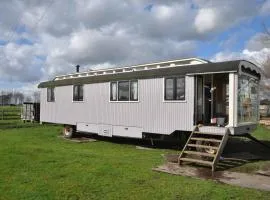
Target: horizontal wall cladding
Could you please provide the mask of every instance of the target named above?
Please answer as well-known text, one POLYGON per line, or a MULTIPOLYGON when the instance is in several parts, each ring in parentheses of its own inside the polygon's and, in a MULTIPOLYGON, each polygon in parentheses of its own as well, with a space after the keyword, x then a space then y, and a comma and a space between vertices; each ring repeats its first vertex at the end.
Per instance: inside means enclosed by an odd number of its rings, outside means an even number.
POLYGON ((47 102, 46 93, 46 88, 41 89, 41 121, 64 124, 71 124, 75 125, 78 122, 83 122, 95 124, 109 124, 113 125, 138 127, 142 128, 144 132, 167 134, 171 133, 175 130, 186 130, 191 131, 193 127, 194 97, 194 78, 191 76, 186 76, 186 100, 182 102, 164 102, 164 79, 162 78, 139 80, 139 102, 109 102, 109 96, 110 86, 109 82, 103 83, 88 84, 84 85, 84 102, 72 102, 72 86, 63 86, 55 88, 55 102, 47 102))

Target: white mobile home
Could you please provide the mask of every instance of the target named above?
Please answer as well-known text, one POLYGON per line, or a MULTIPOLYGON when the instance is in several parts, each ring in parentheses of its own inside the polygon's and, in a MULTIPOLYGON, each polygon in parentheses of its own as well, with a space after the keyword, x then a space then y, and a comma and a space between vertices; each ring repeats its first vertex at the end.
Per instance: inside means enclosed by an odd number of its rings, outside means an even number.
POLYGON ((119 68, 115 68, 82 72, 59 76, 50 81, 40 83, 41 93, 41 104, 40 121, 65 125, 63 133, 67 136, 72 136, 73 131, 91 133, 109 137, 113 136, 148 139, 178 138, 181 134, 189 132, 190 136, 179 158, 179 163, 186 161, 211 165, 213 171, 229 135, 240 135, 250 133, 256 126, 259 119, 259 81, 261 76, 259 68, 249 61, 240 60, 214 63, 201 59, 191 58, 119 68), (200 160, 188 157, 195 154, 212 159, 200 160))
POLYGON ((176 131, 192 131, 195 125, 199 124, 205 128, 212 128, 216 127, 215 131, 223 130, 226 126, 232 134, 237 135, 251 132, 256 126, 259 116, 258 84, 261 76, 258 67, 247 61, 242 60, 213 63, 197 58, 184 59, 119 68, 116 68, 82 72, 59 76, 50 81, 40 83, 38 87, 41 88, 41 104, 40 121, 66 125, 66 134, 71 135, 70 131, 75 129, 79 132, 87 132, 109 137, 116 136, 136 138, 155 137, 170 135, 176 131))

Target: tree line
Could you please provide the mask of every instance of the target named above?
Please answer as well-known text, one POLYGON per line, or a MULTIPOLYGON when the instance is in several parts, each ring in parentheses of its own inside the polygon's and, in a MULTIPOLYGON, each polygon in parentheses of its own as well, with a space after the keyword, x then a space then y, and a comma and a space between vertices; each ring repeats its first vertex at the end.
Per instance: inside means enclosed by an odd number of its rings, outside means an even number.
POLYGON ((36 91, 34 92, 26 93, 18 91, 0 91, 0 106, 11 105, 20 105, 24 103, 22 102, 40 102, 40 93, 36 91))

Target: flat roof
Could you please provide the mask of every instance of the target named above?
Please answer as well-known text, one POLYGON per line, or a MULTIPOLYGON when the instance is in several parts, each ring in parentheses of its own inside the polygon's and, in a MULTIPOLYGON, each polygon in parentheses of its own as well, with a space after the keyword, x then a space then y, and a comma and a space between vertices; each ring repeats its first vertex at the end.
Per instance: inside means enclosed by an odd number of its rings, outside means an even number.
MULTIPOLYGON (((169 66, 161 67, 155 63, 156 67, 148 68, 148 66, 153 66, 153 64, 139 65, 139 69, 137 65, 136 71, 132 68, 111 68, 112 72, 107 74, 108 71, 103 70, 102 73, 98 74, 94 72, 91 76, 82 76, 85 72, 67 75, 62 76, 57 76, 54 80, 42 82, 38 85, 38 88, 44 88, 51 87, 64 86, 78 84, 85 84, 106 82, 122 80, 141 79, 159 78, 166 76, 181 76, 197 74, 214 73, 221 73, 238 72, 240 69, 239 65, 242 60, 238 60, 213 63, 201 60, 202 62, 198 58, 198 62, 189 63, 176 65, 171 61, 166 62, 162 62, 162 64, 166 64, 169 66), (116 71, 120 69, 126 69, 118 72, 116 71), (63 78, 57 78, 61 77, 63 78)), ((258 69, 255 73, 259 74, 258 69)), ((256 67, 255 65, 251 63, 253 65, 256 67)))

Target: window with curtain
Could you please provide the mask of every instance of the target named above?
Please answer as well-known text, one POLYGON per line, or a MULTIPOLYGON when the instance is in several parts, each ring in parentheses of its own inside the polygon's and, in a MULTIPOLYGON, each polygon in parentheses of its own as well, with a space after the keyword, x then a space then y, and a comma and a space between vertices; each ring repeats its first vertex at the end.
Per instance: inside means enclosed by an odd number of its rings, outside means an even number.
POLYGON ((138 81, 136 80, 132 80, 130 81, 125 81, 111 82, 110 85, 110 100, 113 101, 138 101, 138 81))

